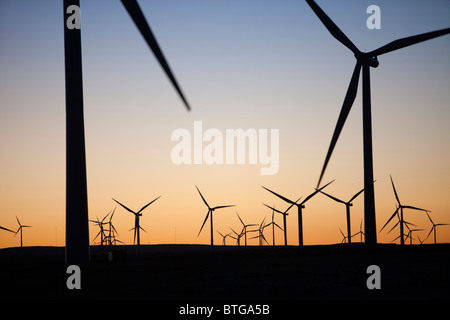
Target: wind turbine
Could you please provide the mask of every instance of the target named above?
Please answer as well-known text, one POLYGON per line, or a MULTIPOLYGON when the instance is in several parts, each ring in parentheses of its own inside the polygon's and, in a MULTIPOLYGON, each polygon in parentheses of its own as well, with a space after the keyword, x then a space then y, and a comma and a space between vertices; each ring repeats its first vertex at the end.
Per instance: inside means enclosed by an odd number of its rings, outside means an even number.
POLYGON ((247 227, 254 226, 258 225, 256 224, 248 224, 246 225, 241 218, 237 212, 236 213, 239 219, 243 226, 243 231, 242 231, 244 235, 245 239, 245 246, 247 246, 247 227))
POLYGON ((363 93, 362 102, 363 124, 363 144, 364 166, 364 205, 365 241, 367 245, 375 245, 377 242, 373 177, 373 166, 372 143, 370 83, 370 67, 376 68, 379 64, 377 56, 444 35, 450 33, 450 28, 430 32, 393 41, 375 50, 368 52, 361 52, 313 0, 305 0, 309 5, 334 38, 335 38, 345 46, 352 51, 356 59, 356 63, 342 107, 323 166, 318 183, 319 186, 333 151, 351 108, 356 97, 360 73, 362 68, 362 79, 363 93))
POLYGON ((272 232, 273 246, 275 246, 275 226, 279 228, 279 229, 283 231, 283 230, 274 220, 274 214, 275 210, 273 207, 272 214, 272 221, 266 225, 264 226, 267 227, 271 225, 272 225, 272 232))
MULTIPOLYGON (((407 237, 411 238, 410 239, 410 245, 412 245, 412 239, 413 241, 412 234, 412 233, 418 231, 422 231, 426 229, 412 229, 408 227, 410 226, 406 225, 407 229, 409 230, 406 236, 407 237)), ((419 237, 419 241, 420 243, 420 239, 419 237)))
POLYGON ((129 230, 134 230, 134 244, 136 241, 136 237, 137 239, 137 247, 139 251, 140 245, 140 232, 141 228, 145 233, 145 230, 140 226, 139 221, 140 216, 142 216, 142 211, 162 196, 159 196, 144 206, 137 212, 135 212, 119 202, 117 200, 113 199, 114 201, 120 205, 125 209, 135 215, 135 227, 129 230))
POLYGON ((450 224, 440 224, 442 223, 435 224, 428 213, 428 210, 426 213, 429 219, 432 224, 432 226, 428 235, 427 234, 427 238, 423 241, 426 241, 430 235, 432 231, 433 232, 434 230, 434 241, 435 245, 437 243, 436 240, 436 230, 437 226, 448 225, 450 224))
POLYGON ((299 242, 299 246, 303 246, 303 236, 302 215, 302 211, 305 207, 305 203, 309 200, 316 194, 323 189, 333 182, 334 180, 319 188, 321 189, 316 189, 314 192, 309 195, 300 203, 295 202, 275 192, 270 190, 267 188, 263 186, 263 188, 280 198, 285 201, 291 204, 291 206, 287 209, 289 210, 293 205, 297 206, 298 210, 298 230, 299 242))
POLYGON ((227 245, 226 244, 226 238, 232 235, 230 234, 232 233, 229 233, 225 235, 224 235, 218 231, 217 231, 222 237, 223 238, 222 243, 223 246, 227 245))
POLYGON ((361 238, 361 243, 363 242, 363 238, 362 238, 364 234, 364 231, 363 233, 362 228, 363 220, 361 220, 360 229, 360 231, 359 231, 350 237, 353 237, 359 234, 362 236, 360 236, 361 238))
MULTIPOLYGON (((263 203, 265 206, 273 210, 274 211, 279 213, 283 215, 283 222, 284 228, 283 226, 284 234, 284 238, 285 246, 287 246, 287 227, 286 218, 288 214, 287 212, 292 206, 292 205, 290 206, 283 212, 279 210, 274 208, 275 207, 268 206, 268 205, 263 203)), ((301 198, 301 197, 295 202, 297 203, 301 198)))
POLYGON ((346 202, 322 191, 320 191, 321 193, 338 202, 341 203, 345 204, 346 208, 346 212, 347 230, 347 238, 349 243, 351 243, 351 235, 350 216, 350 207, 353 206, 352 201, 361 194, 364 190, 364 188, 354 195, 353 196, 350 200, 346 202))
POLYGON ((97 216, 97 220, 88 220, 98 225, 100 229, 99 233, 97 234, 93 240, 94 241, 100 234, 101 240, 100 244, 101 246, 104 244, 106 236, 103 226, 109 223, 103 221, 107 218, 106 217, 112 212, 110 212, 100 221, 97 216))
POLYGON ((243 231, 242 233, 243 229, 239 235, 235 230, 230 227, 230 228, 232 231, 236 236, 237 237, 235 237, 231 235, 229 236, 232 238, 237 240, 237 246, 240 246, 240 239, 243 235, 243 231))
POLYGON ((23 246, 23 228, 30 227, 32 226, 22 225, 21 224, 19 220, 16 215, 16 217, 17 221, 19 225, 19 227, 17 231, 15 233, 16 236, 19 231, 20 231, 20 242, 22 248, 23 246))
POLYGON ((404 232, 404 224, 406 223, 404 220, 403 213, 403 209, 406 208, 415 210, 424 211, 426 212, 427 210, 411 206, 403 205, 402 205, 400 201, 397 193, 391 175, 390 177, 391 183, 394 191, 395 197, 397 201, 398 205, 396 210, 390 218, 386 223, 382 228, 381 227, 380 233, 384 228, 392 219, 398 212, 400 209, 399 225, 400 223, 400 244, 404 246, 404 236, 403 238, 404 232))
POLYGON ((343 237, 342 242, 341 240, 341 244, 346 242, 346 239, 349 239, 349 237, 344 235, 344 234, 340 228, 339 229, 339 230, 341 234, 343 237))
POLYGON ((249 238, 252 239, 258 238, 259 240, 259 244, 260 246, 263 245, 262 239, 263 240, 269 245, 269 244, 265 237, 263 233, 264 229, 266 226, 264 224, 265 220, 265 216, 259 227, 257 230, 251 230, 259 233, 257 234, 259 235, 249 238))
MULTIPOLYGON (((81 39, 80 0, 64 0, 63 10, 65 69, 66 122, 66 263, 78 265, 86 264, 90 261, 87 191, 85 145, 83 101, 82 60, 81 39)), ((188 111, 190 107, 179 86, 136 0, 120 0, 125 8, 181 98, 188 111)))
POLYGON ((116 240, 115 236, 116 232, 118 235, 118 233, 113 224, 112 223, 112 219, 114 215, 115 211, 115 207, 112 213, 108 222, 109 228, 109 234, 108 236, 109 240, 109 244, 112 245, 114 240, 115 243, 117 241, 120 242, 122 241, 116 240))
POLYGON ((213 212, 217 209, 219 209, 228 207, 232 207, 235 205, 228 205, 212 207, 213 208, 210 207, 201 193, 198 187, 196 185, 197 190, 199 193, 204 202, 208 208, 208 211, 205 219, 202 225, 198 234, 198 236, 199 236, 209 216, 210 216, 211 234, 211 246, 215 245, 214 244, 213 239, 213 212))

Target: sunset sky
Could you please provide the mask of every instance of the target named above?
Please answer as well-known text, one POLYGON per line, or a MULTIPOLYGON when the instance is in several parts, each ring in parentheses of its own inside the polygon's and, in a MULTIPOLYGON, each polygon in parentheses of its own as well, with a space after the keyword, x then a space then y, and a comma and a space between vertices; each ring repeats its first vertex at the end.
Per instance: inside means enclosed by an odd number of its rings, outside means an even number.
MULTIPOLYGON (((196 184, 211 206, 234 204, 234 208, 225 208, 214 213, 214 242, 219 245, 222 237, 216 232, 227 233, 242 228, 236 213, 247 223, 270 222, 272 213, 263 203, 285 210, 289 205, 260 187, 266 187, 294 200, 314 192, 355 63, 353 53, 332 37, 304 0, 265 1, 257 0, 202 0, 138 1, 192 109, 189 114, 120 1, 81 0, 83 73, 89 219, 101 219, 116 207, 113 223, 119 233, 118 239, 128 244, 133 243, 134 216, 113 202, 112 197, 136 211, 156 197, 162 197, 143 211, 141 244, 189 243, 210 244, 209 221, 197 238, 207 210, 196 189, 196 184), (260 175, 260 164, 175 164, 171 158, 172 149, 178 144, 170 138, 175 129, 186 129, 194 135, 194 121, 202 121, 203 130, 216 129, 224 135, 227 129, 279 129, 279 171, 273 175, 260 175)), ((63 246, 65 242, 65 112, 63 22, 62 0, 29 1, 1 0, 0 8, 0 226, 17 231, 17 216, 21 223, 33 226, 24 230, 24 246, 63 246)), ((450 34, 378 57, 381 66, 371 70, 373 148, 377 231, 381 228, 397 207, 389 176, 392 175, 400 199, 404 204, 428 209, 435 223, 450 223, 450 34)), ((395 1, 317 0, 318 4, 361 51, 370 51, 396 39, 449 27, 450 3, 445 0, 395 1), (368 5, 377 4, 381 10, 381 30, 369 30, 366 25, 368 5)), ((322 183, 335 180, 325 191, 346 201, 363 187, 361 81, 359 92, 328 166, 322 183)), ((340 229, 346 231, 345 206, 319 194, 307 202, 303 215, 304 245, 341 243, 340 229)), ((405 210, 405 219, 425 231, 415 232, 423 241, 432 226, 424 212, 405 210)), ((363 194, 354 201, 351 213, 352 233, 358 232, 363 214, 363 194)), ((288 244, 298 245, 296 208, 288 216, 288 244)), ((20 237, 0 229, 0 248, 20 246, 20 237)), ((378 242, 389 243, 400 234, 397 229, 387 233, 396 220, 378 235, 378 242)), ((437 232, 437 242, 450 242, 450 226, 441 226, 437 232)), ((90 222, 91 244, 99 229, 90 222)), ((283 232, 276 232, 277 244, 283 244, 283 232)), ((265 237, 272 244, 272 230, 265 229, 265 237)), ((282 216, 276 213, 275 220, 282 227, 282 216)), ((425 243, 434 242, 432 234, 425 243)))

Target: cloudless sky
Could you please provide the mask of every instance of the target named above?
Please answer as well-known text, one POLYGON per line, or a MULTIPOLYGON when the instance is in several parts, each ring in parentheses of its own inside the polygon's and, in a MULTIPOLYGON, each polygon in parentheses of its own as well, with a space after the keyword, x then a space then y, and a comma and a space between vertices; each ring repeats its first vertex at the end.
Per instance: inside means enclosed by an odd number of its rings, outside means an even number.
MULTIPOLYGON (((271 211, 263 206, 263 202, 284 210, 288 205, 263 189, 263 185, 294 200, 314 191, 355 63, 353 54, 330 35, 305 1, 210 1, 202 0, 138 1, 192 108, 188 113, 120 1, 81 1, 84 103, 88 181, 89 215, 91 219, 101 218, 116 207, 113 197, 136 211, 161 194, 160 199, 145 210, 140 223, 147 233, 141 233, 141 243, 209 243, 209 224, 197 235, 207 211, 194 185, 199 187, 208 202, 214 205, 233 204, 237 207, 217 211, 214 216, 215 242, 220 243, 219 235, 241 227, 236 212, 249 224, 271 219, 271 211), (270 176, 260 176, 261 165, 175 165, 171 160, 171 133, 178 128, 192 130, 195 120, 202 121, 203 129, 280 129, 279 172, 270 176)), ((23 1, 1 0, 0 8, 0 226, 14 230, 18 227, 16 218, 33 228, 24 229, 24 245, 64 245, 65 211, 65 117, 63 15, 62 1, 23 1)), ((450 61, 450 39, 448 35, 380 56, 380 67, 371 70, 374 165, 377 230, 381 227, 395 210, 395 200, 389 178, 391 173, 403 204, 426 208, 436 223, 450 223, 450 125, 450 61)), ((396 39, 449 27, 450 5, 448 1, 395 1, 317 0, 321 7, 361 51, 370 51, 396 39), (368 30, 366 8, 374 3, 381 8, 381 30, 368 30)), ((347 200, 363 187, 361 93, 356 100, 326 171, 324 182, 336 179, 326 190, 337 197, 347 200)), ((342 238, 338 228, 345 230, 345 208, 322 195, 317 195, 307 203, 303 216, 304 244, 339 243, 342 238)), ((117 205, 113 221, 122 241, 132 244, 134 217, 117 205)), ((416 233, 423 241, 432 225, 422 212, 405 211, 405 219, 426 230, 416 233)), ((363 195, 354 201, 352 209, 352 233, 357 233, 363 214, 363 195)), ((288 217, 288 244, 297 244, 297 215, 293 209, 288 217)), ((20 246, 19 236, 0 231, 0 247, 20 246)), ((438 242, 450 242, 450 225, 438 228, 438 242)), ((385 230, 378 234, 378 242, 389 242, 399 235, 397 229, 388 234, 385 230)), ((90 223, 91 241, 99 231, 90 223)), ((277 243, 283 243, 280 230, 276 235, 277 243)), ((271 244, 271 230, 265 235, 271 244)), ((275 216, 276 222, 282 224, 281 216, 275 216)))

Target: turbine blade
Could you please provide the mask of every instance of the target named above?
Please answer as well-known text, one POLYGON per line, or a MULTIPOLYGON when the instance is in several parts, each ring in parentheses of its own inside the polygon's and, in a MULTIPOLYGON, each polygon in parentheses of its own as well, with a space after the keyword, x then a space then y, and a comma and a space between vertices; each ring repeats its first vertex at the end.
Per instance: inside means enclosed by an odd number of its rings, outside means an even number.
POLYGON ((263 205, 264 205, 269 208, 277 212, 283 214, 287 214, 285 212, 281 211, 270 206, 268 206, 268 205, 263 203, 263 205))
POLYGON ((130 209, 128 208, 124 205, 119 202, 113 198, 112 198, 115 202, 122 206, 123 208, 132 213, 135 215, 136 215, 136 213, 130 209))
POLYGON ((368 53, 369 56, 376 56, 387 53, 393 51, 415 44, 435 38, 450 33, 450 28, 445 28, 447 29, 443 29, 426 33, 421 34, 400 39, 391 42, 379 48, 368 53))
POLYGON ((262 186, 263 188, 280 198, 286 202, 287 202, 293 205, 294 204, 296 204, 293 201, 269 189, 263 186, 262 186))
POLYGON ((197 189, 201 197, 206 205, 207 205, 208 209, 211 209, 203 196, 200 191, 198 187, 196 186, 197 189))
POLYGON ((401 222, 399 221, 386 233, 388 234, 401 222))
POLYGON ((153 200, 149 203, 143 207, 137 212, 138 214, 143 211, 143 210, 154 202, 162 196, 159 196, 153 200))
POLYGON ((142 35, 157 59, 168 77, 178 93, 185 105, 188 111, 192 110, 190 106, 182 92, 162 52, 151 30, 149 25, 146 20, 136 0, 121 0, 122 3, 142 35))
POLYGON ((424 241, 427 240, 430 235, 435 227, 435 225, 433 225, 433 226, 430 230, 427 236, 424 241))
POLYGON ((364 188, 361 190, 352 197, 348 202, 349 203, 350 203, 361 194, 364 190, 364 188))
POLYGON ((320 176, 317 186, 317 188, 319 187, 327 166, 329 161, 340 134, 344 126, 346 120, 356 97, 358 86, 360 72, 361 68, 361 64, 357 60, 351 79, 341 110, 332 138, 325 160, 320 176))
POLYGON ((417 210, 423 211, 427 212, 427 210, 412 206, 403 206, 403 208, 407 208, 417 210))
POLYGON ((348 48, 355 54, 360 53, 360 52, 357 48, 348 38, 337 26, 325 13, 313 0, 306 0, 306 1, 331 34, 334 37, 340 42, 348 48))
POLYGON ((401 205, 399 198, 394 185, 393 180, 390 174, 390 178, 391 182, 394 192, 396 198, 399 205, 401 205))
POLYGON ((345 204, 345 202, 329 194, 322 191, 320 191, 321 193, 338 202, 345 204))
POLYGON ((198 236, 199 236, 208 218, 210 214, 211 210, 208 210, 208 212, 204 221, 202 225, 198 234, 198 236))
POLYGON ((10 232, 14 232, 13 233, 15 232, 11 230, 0 226, 0 229, 5 230, 10 232))
POLYGON ((426 213, 431 223, 434 225, 434 223, 431 218, 428 212, 428 210, 426 213))
POLYGON ((236 213, 239 219, 243 226, 244 225, 245 226, 244 222, 242 220, 237 212, 236 213))
POLYGON ((109 220, 109 222, 111 222, 114 215, 115 211, 116 208, 114 208, 112 212, 111 216, 109 220))
POLYGON ((214 210, 222 208, 230 207, 234 207, 236 205, 225 205, 223 206, 217 206, 212 208, 211 210, 214 210))
POLYGON ((397 207, 397 208, 393 214, 385 224, 380 230, 380 233, 384 228, 394 217, 397 213, 400 207, 397 207))
POLYGON ((303 200, 301 203, 302 204, 306 203, 306 202, 316 194, 326 187, 333 182, 335 181, 333 180, 331 181, 325 185, 323 186, 319 189, 317 189, 303 200))

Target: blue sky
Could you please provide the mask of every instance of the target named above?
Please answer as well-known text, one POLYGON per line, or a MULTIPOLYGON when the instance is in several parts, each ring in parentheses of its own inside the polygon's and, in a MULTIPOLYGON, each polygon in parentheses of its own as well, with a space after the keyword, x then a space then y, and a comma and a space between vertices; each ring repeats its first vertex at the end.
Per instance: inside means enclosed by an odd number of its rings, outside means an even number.
MULTIPOLYGON (((355 63, 354 55, 330 35, 305 1, 180 1, 138 1, 193 110, 188 114, 171 85, 120 2, 91 0, 81 2, 84 97, 90 200, 91 212, 107 211, 106 201, 113 195, 131 193, 130 187, 173 193, 173 183, 190 190, 181 197, 195 197, 194 182, 232 193, 236 191, 233 181, 243 179, 242 188, 257 188, 262 184, 285 190, 289 195, 311 191, 317 180, 355 63), (280 171, 276 176, 259 177, 259 168, 189 167, 174 167, 170 160, 170 133, 179 127, 192 130, 193 120, 202 120, 205 126, 224 130, 228 128, 280 128, 280 171), (161 182, 157 189, 150 181, 161 182)), ((3 212, 16 205, 21 215, 31 214, 26 205, 17 203, 19 198, 39 204, 39 208, 62 224, 63 216, 58 212, 64 205, 64 73, 62 1, 2 1, 0 7, 0 193, 3 212), (57 209, 46 204, 56 198, 57 209)), ((387 176, 392 173, 405 183, 406 193, 417 194, 426 186, 430 193, 416 205, 436 203, 434 188, 448 194, 450 185, 444 178, 450 176, 449 125, 450 36, 445 36, 378 57, 381 65, 371 71, 375 174, 380 182, 379 200, 393 200, 387 176)), ((319 5, 355 44, 361 51, 370 51, 395 39, 448 27, 450 19, 450 3, 446 1, 333 1, 317 0, 319 5), (376 3, 381 9, 381 30, 368 30, 366 7, 376 3)), ((337 179, 351 193, 362 185, 362 151, 361 95, 358 95, 327 170, 325 180, 337 179)), ((440 200, 437 210, 444 218, 450 208, 449 201, 440 200)), ((248 211, 254 210, 250 201, 242 200, 248 211)), ((4 220, 14 222, 14 213, 8 213, 4 220)), ((390 214, 380 209, 380 221, 390 214)))

